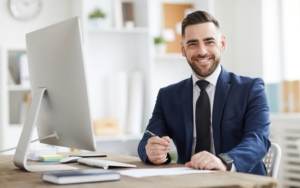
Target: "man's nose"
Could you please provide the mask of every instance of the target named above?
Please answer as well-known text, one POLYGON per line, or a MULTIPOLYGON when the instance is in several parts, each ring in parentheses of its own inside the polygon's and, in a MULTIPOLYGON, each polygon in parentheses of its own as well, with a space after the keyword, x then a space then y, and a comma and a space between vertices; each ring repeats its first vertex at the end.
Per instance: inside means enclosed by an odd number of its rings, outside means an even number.
POLYGON ((205 45, 201 45, 200 43, 198 50, 198 55, 203 56, 205 56, 207 53, 207 49, 206 49, 205 45))

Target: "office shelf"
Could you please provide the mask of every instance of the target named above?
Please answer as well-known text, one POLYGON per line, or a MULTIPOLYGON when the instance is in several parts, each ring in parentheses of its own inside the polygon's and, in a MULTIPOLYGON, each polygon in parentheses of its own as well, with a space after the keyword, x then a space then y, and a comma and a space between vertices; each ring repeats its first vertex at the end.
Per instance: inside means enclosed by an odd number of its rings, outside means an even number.
POLYGON ((124 28, 120 29, 113 28, 101 29, 92 28, 88 29, 88 33, 91 34, 103 34, 107 33, 114 34, 147 34, 149 33, 148 28, 144 27, 134 27, 136 28, 128 29, 124 28))
POLYGON ((101 142, 118 141, 122 141, 124 142, 132 140, 137 140, 137 141, 141 140, 141 139, 143 135, 143 134, 134 135, 132 134, 125 134, 121 135, 117 135, 101 136, 96 136, 96 141, 99 142, 99 141, 101 142))
POLYGON ((30 87, 29 86, 15 85, 9 85, 8 88, 9 91, 30 91, 30 87))
POLYGON ((26 113, 26 105, 24 102, 25 97, 30 91, 30 87, 26 87, 22 85, 18 84, 13 85, 9 85, 8 76, 10 74, 14 76, 12 80, 15 82, 20 82, 19 76, 20 74, 20 62, 22 62, 20 59, 21 56, 26 53, 26 49, 24 45, 17 45, 13 46, 10 45, 6 46, 0 46, 0 71, 1 69, 0 78, 0 126, 0 150, 3 148, 8 148, 16 146, 22 129, 22 123, 20 123, 24 120, 26 113))
POLYGON ((158 61, 167 61, 180 60, 187 61, 184 59, 186 58, 181 55, 183 54, 177 53, 167 53, 165 54, 156 54, 155 56, 155 60, 158 61))

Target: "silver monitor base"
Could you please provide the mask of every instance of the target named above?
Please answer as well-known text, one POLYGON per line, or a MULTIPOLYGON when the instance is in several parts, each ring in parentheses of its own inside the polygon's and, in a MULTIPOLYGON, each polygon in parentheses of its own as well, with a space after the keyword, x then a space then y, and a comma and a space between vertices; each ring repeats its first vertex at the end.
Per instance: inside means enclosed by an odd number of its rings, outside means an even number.
POLYGON ((23 169, 28 171, 31 172, 48 171, 52 171, 69 170, 77 170, 78 168, 66 165, 29 165, 31 166, 26 166, 26 169, 23 169))
POLYGON ((27 117, 25 121, 21 135, 18 144, 14 157, 13 161, 16 167, 23 169, 30 172, 47 171, 69 170, 77 170, 78 168, 66 165, 32 165, 28 166, 27 163, 27 155, 32 135, 34 128, 38 115, 42 100, 43 97, 46 90, 46 88, 39 88, 34 92, 33 99, 31 103, 27 117))

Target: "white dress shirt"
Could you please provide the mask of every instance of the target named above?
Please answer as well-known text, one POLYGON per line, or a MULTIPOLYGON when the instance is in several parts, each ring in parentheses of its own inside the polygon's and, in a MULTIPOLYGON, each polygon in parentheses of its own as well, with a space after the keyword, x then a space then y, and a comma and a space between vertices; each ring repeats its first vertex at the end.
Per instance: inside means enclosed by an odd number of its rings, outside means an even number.
MULTIPOLYGON (((219 64, 215 71, 209 76, 205 79, 205 80, 209 82, 208 86, 206 88, 207 93, 209 97, 211 110, 211 122, 210 126, 211 138, 211 147, 210 151, 214 156, 215 154, 214 141, 213 136, 212 121, 213 109, 214 99, 217 81, 221 72, 221 65, 219 64)), ((200 89, 196 83, 199 79, 199 77, 198 79, 193 71, 192 77, 193 83, 193 129, 193 138, 192 151, 192 155, 194 155, 196 144, 196 125, 195 120, 196 102, 197 100, 200 95, 200 89)), ((236 168, 234 164, 233 163, 231 170, 232 171, 236 171, 236 168)))

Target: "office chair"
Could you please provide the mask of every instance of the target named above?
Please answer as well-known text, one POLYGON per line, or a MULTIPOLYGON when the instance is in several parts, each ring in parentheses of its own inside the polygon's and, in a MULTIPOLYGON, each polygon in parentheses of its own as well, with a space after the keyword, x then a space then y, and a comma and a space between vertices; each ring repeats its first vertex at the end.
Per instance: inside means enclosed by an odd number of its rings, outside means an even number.
POLYGON ((267 154, 263 159, 263 161, 265 165, 267 171, 267 175, 271 177, 276 178, 278 173, 281 156, 281 149, 279 145, 275 143, 272 143, 270 148, 267 154))

